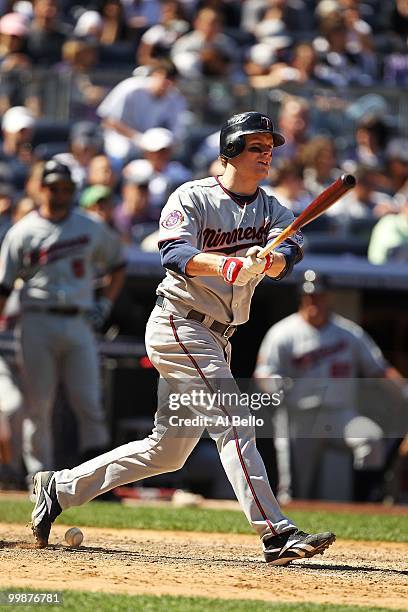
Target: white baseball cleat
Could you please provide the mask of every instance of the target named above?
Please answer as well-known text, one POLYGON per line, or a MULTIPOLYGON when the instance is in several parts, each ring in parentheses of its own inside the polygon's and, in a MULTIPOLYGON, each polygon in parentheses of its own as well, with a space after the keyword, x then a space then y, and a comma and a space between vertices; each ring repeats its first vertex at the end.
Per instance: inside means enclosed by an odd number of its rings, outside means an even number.
POLYGON ((32 516, 31 527, 35 538, 39 547, 44 549, 48 544, 48 540, 52 524, 56 518, 62 511, 56 495, 55 478, 55 472, 51 471, 39 472, 33 477, 33 492, 35 499, 35 505, 32 512, 32 516))
POLYGON ((335 541, 336 537, 332 532, 326 532, 315 534, 308 534, 299 530, 294 530, 269 538, 263 542, 265 560, 272 565, 285 566, 294 560, 312 557, 317 554, 321 554, 335 541))

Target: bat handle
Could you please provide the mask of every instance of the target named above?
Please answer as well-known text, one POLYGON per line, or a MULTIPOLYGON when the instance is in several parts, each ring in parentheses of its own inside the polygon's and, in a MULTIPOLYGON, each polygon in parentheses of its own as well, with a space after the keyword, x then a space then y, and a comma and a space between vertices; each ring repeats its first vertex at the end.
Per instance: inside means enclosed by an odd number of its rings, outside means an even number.
POLYGON ((280 244, 297 229, 293 227, 294 223, 292 223, 278 236, 270 243, 263 248, 257 255, 258 258, 264 258, 280 244))

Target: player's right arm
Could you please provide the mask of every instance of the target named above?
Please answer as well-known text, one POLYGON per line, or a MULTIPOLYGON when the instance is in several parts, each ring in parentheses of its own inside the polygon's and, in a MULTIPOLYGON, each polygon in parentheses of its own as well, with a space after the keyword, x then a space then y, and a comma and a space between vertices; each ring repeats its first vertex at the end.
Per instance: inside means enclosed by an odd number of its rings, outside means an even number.
POLYGON ((201 230, 201 221, 202 213, 194 202, 188 187, 182 187, 175 191, 170 197, 162 212, 159 227, 159 248, 162 264, 165 268, 182 275, 191 277, 198 276, 220 276, 229 284, 234 284, 240 286, 244 285, 258 274, 253 271, 254 263, 250 257, 229 257, 200 251, 197 238, 201 230))
POLYGON ((215 254, 201 252, 190 259, 186 265, 186 272, 188 276, 220 276, 220 267, 223 260, 223 256, 215 254))
MULTIPOLYGON (((194 202, 188 189, 182 187, 175 191, 170 197, 162 212, 159 227, 159 248, 162 264, 165 268, 184 276, 221 276, 225 256, 200 251, 197 238, 201 229, 201 217, 202 213, 194 202)), ((238 260, 244 260, 244 258, 234 258, 238 260)))
POLYGON ((262 259, 259 263, 256 258, 248 257, 230 257, 204 253, 201 253, 191 258, 186 265, 186 271, 189 276, 221 276, 228 284, 232 285, 243 286, 260 274, 266 271, 267 266, 262 259))

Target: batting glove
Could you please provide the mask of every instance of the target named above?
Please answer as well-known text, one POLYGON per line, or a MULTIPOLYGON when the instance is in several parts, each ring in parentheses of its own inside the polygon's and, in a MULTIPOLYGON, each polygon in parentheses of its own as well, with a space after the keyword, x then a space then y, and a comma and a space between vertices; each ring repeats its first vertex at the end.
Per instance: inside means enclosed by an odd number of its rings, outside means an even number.
POLYGON ((100 330, 109 316, 111 312, 113 305, 110 299, 102 296, 97 300, 93 309, 88 313, 87 318, 89 322, 92 326, 95 331, 100 330))
POLYGON ((251 262, 247 267, 247 270, 251 273, 256 276, 257 275, 266 273, 272 265, 274 260, 274 256, 273 251, 270 255, 269 252, 264 258, 260 258, 256 255, 263 249, 259 246, 252 246, 246 253, 246 259, 250 258, 251 262))
POLYGON ((221 262, 219 268, 220 273, 228 284, 238 286, 243 286, 245 285, 256 276, 248 271, 247 267, 249 258, 237 257, 224 257, 221 262))

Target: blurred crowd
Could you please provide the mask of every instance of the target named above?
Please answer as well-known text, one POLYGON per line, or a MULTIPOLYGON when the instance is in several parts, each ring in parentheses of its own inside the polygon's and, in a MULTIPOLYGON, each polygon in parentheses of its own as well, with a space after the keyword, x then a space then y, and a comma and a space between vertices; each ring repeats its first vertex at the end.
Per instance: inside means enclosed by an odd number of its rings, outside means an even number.
POLYGON ((85 3, 47 0, 19 1, 1 0, 0 10, 4 17, 1 27, 1 61, 14 66, 55 66, 80 72, 98 65, 128 63, 149 66, 159 58, 171 58, 182 76, 188 78, 207 76, 231 76, 238 81, 248 76, 264 76, 266 82, 274 85, 286 81, 321 83, 337 86, 352 84, 369 85, 383 82, 389 85, 403 86, 407 83, 406 48, 408 12, 406 0, 276 0, 90 0, 85 3))
POLYGON ((266 189, 297 214, 343 171, 357 174, 358 187, 306 232, 310 250, 320 236, 330 235, 330 247, 367 255, 372 263, 408 259, 408 141, 386 98, 372 92, 379 86, 395 87, 401 100, 408 80, 407 32, 408 0, 243 0, 96 0, 81 4, 62 0, 4 1, 0 2, 0 106, 2 139, 0 145, 0 239, 21 207, 38 206, 38 182, 43 162, 53 157, 69 166, 77 186, 76 204, 97 211, 129 242, 151 251, 157 248, 154 231, 162 208, 170 192, 185 181, 224 171, 218 160, 218 128, 221 121, 235 110, 248 110, 254 98, 238 97, 241 92, 267 91, 271 112, 287 144, 276 152, 266 189), (59 122, 44 112, 44 81, 55 76, 69 84, 69 118, 59 122), (218 84, 204 104, 204 117, 198 117, 196 104, 203 82, 218 84), (346 87, 361 87, 361 95, 352 101, 337 96, 346 87), (107 70, 127 75, 108 84, 101 76, 107 70), (321 86, 327 93, 326 97, 312 95, 321 86), (42 81, 32 77, 42 70, 42 81))

